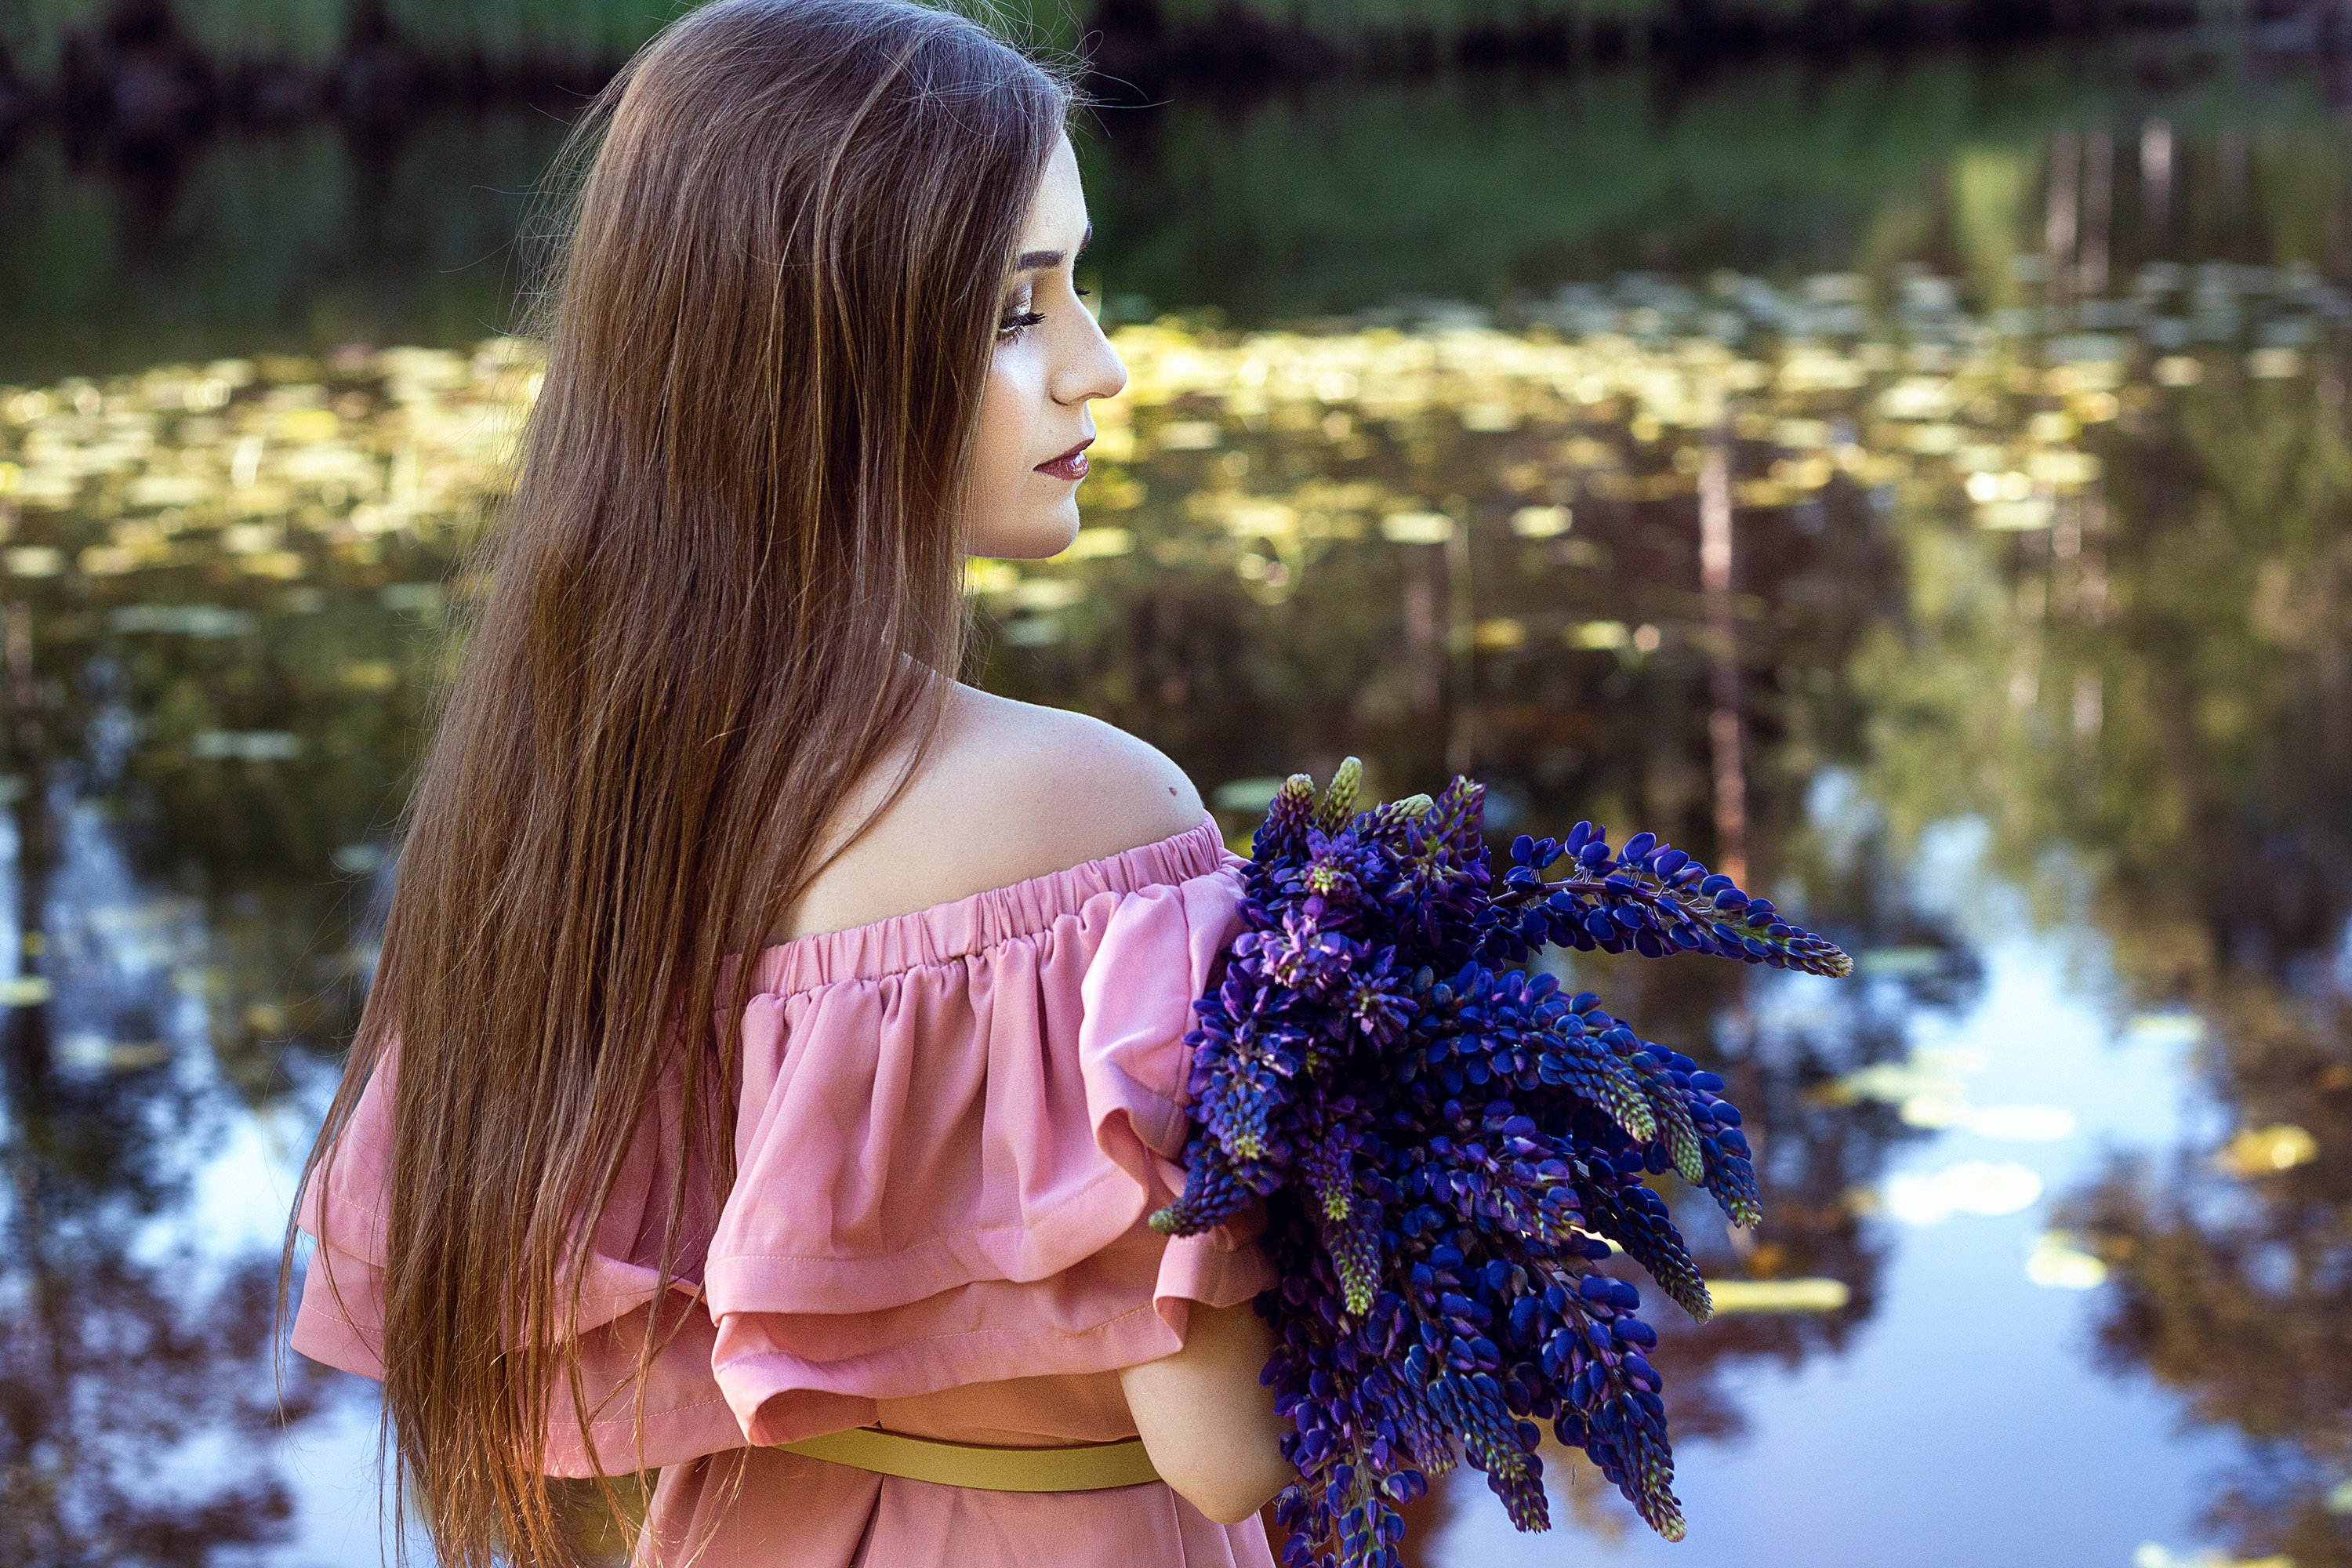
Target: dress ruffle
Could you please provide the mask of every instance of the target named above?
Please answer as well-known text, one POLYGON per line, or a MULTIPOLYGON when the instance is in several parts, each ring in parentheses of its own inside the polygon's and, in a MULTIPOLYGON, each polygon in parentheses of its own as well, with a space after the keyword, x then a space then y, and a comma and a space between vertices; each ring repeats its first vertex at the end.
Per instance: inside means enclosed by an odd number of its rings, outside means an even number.
MULTIPOLYGON (((1195 828, 1125 852, 896 918, 762 949, 740 1026, 742 1095, 735 1128, 736 1183, 719 1213, 690 1213, 668 1290, 656 1289, 663 1203, 683 1141, 672 1080, 644 1119, 593 1236, 575 1330, 592 1400, 603 1399, 594 1444, 607 1471, 660 1465, 736 1447, 777 1443, 877 1420, 877 1405, 982 1382, 1108 1372, 1180 1349, 1192 1302, 1234 1305, 1270 1283, 1270 1269, 1247 1234, 1231 1228, 1171 1242, 1150 1231, 1145 1216, 1181 1191, 1193 1008, 1239 925, 1242 867, 1206 815, 1195 828), (656 1310, 680 1331, 656 1360, 640 1427, 627 1382, 656 1310)), ((292 1347, 316 1359, 381 1378, 381 1265, 395 1044, 363 1092, 332 1171, 332 1239, 306 1280, 292 1347)), ((560 1391, 549 1422, 549 1473, 589 1473, 568 1400, 560 1391)), ((316 1237, 320 1196, 316 1176, 302 1195, 299 1222, 316 1237)))

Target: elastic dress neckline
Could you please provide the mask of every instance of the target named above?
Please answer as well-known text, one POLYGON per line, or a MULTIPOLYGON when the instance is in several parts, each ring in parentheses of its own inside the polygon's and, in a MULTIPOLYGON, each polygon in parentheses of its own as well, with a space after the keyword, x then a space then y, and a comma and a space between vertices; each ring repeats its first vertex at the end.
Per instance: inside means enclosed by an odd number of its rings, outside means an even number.
POLYGON ((1214 815, 1205 810, 1199 824, 1173 835, 1081 863, 891 917, 831 931, 809 933, 760 949, 754 971, 753 994, 790 995, 851 979, 877 980, 917 968, 951 963, 1018 938, 1037 935, 1105 890, 1124 893, 1202 877, 1239 858, 1225 846, 1214 815))

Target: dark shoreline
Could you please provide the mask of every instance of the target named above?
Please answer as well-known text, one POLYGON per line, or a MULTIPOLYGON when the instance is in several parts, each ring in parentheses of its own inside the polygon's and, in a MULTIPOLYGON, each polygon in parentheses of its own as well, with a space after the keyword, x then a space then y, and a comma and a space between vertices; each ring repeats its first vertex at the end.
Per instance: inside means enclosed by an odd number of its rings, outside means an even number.
MULTIPOLYGON (((1699 74, 1727 64, 1784 57, 1823 65, 1928 49, 1992 50, 2065 40, 2174 35, 2201 28, 2207 8, 2200 0, 1970 0, 1950 6, 1862 6, 1853 0, 1812 0, 1795 11, 1766 13, 1732 0, 1662 0, 1642 19, 1544 20, 1511 31, 1399 29, 1343 38, 1276 24, 1234 2, 1202 23, 1169 26, 1154 0, 1097 0, 1083 32, 1088 91, 1109 105, 1147 106, 1176 93, 1244 96, 1330 79, 1403 80, 1457 68, 1512 68, 1552 75, 1637 61, 1699 74)), ((311 68, 215 60, 176 22, 166 0, 130 0, 68 34, 54 80, 29 83, 0 54, 0 155, 11 130, 47 123, 79 143, 130 145, 199 138, 214 131, 336 119, 362 132, 435 109, 539 104, 565 118, 621 64, 455 54, 402 37, 378 9, 361 7, 336 57, 311 68)), ((2352 44, 2352 21, 2334 5, 2280 0, 2228 26, 2262 52, 2334 51, 2352 44)))

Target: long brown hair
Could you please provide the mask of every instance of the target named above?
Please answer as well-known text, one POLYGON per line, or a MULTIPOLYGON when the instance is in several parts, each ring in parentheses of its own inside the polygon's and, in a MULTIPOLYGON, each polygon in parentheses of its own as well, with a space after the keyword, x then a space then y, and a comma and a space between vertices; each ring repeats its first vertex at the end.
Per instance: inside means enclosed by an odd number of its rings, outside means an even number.
MULTIPOLYGON (((673 22, 597 97, 570 149, 579 180, 538 327, 548 357, 509 500, 480 548, 489 580, 408 803, 379 964, 341 1084, 302 1172, 323 1184, 337 1141, 377 1064, 396 1049, 383 1329, 384 1426, 396 1432, 395 1521, 413 1492, 447 1568, 561 1562, 565 1548, 541 1469, 551 1395, 561 1379, 593 1457, 572 1321, 582 1278, 573 1251, 601 1211, 658 1080, 676 1073, 688 1150, 668 1190, 659 1277, 670 1279, 690 1209, 713 1213, 733 1181, 731 1019, 748 1001, 752 964, 723 963, 775 933, 820 866, 810 864, 845 794, 897 751, 908 761, 864 827, 897 799, 930 748, 970 643, 957 517, 1005 280, 1030 201, 1072 106, 1068 71, 1041 65, 968 17, 899 0, 721 0, 673 22)), ((298 1232, 289 1220, 278 1282, 281 1326, 298 1232)), ((638 1361, 634 1426, 658 1342, 648 1332, 638 1361)), ((620 1518, 618 1496, 595 1462, 597 1491, 620 1518)))

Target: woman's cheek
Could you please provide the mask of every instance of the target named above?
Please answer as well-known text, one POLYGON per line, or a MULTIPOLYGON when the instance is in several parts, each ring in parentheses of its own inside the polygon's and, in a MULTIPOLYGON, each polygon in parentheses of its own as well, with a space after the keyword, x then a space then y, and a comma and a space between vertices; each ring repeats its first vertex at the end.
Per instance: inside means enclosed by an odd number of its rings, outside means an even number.
POLYGON ((990 467, 1009 481, 1028 465, 1023 461, 1028 453, 1030 430, 1036 395, 1037 369, 1034 353, 1023 343, 1000 350, 993 361, 982 414, 982 446, 990 467))

